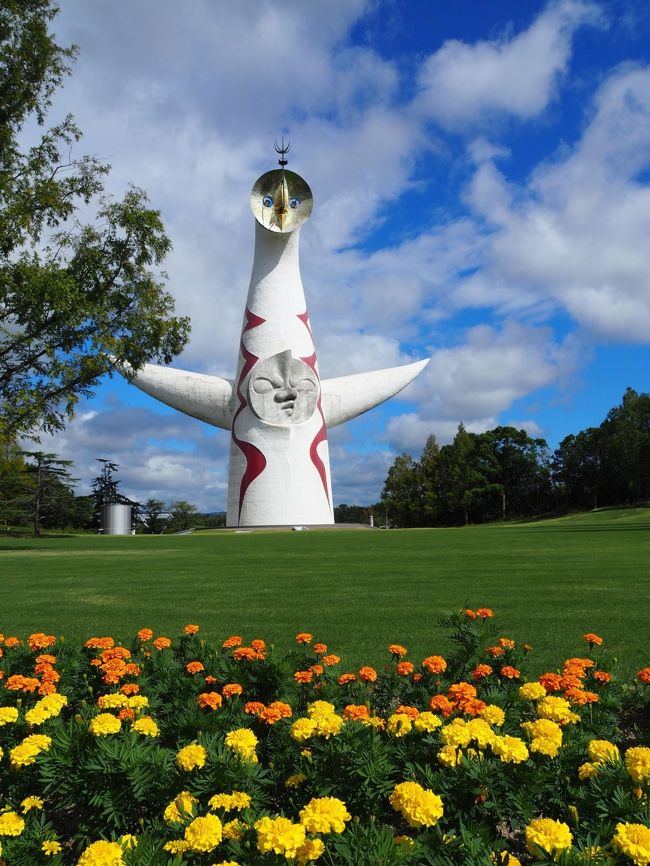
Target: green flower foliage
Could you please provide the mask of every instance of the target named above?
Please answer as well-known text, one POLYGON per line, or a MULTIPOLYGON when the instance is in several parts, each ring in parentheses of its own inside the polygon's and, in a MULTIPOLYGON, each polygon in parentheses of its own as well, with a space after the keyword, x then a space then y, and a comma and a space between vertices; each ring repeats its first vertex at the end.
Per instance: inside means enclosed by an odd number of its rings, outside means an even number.
POLYGON ((633 683, 621 683, 608 668, 607 655, 590 634, 581 653, 526 685, 526 652, 494 626, 491 610, 453 612, 443 619, 457 647, 446 659, 436 654, 409 662, 406 648, 391 644, 384 669, 344 673, 342 660, 305 634, 288 653, 233 635, 220 645, 207 644, 193 625, 175 642, 144 629, 124 646, 109 637, 94 637, 81 646, 44 634, 0 638, 0 853, 7 866, 105 866, 211 866, 222 863, 263 866, 316 861, 333 866, 482 866, 624 864, 647 865, 650 854, 650 670, 641 670, 633 683))

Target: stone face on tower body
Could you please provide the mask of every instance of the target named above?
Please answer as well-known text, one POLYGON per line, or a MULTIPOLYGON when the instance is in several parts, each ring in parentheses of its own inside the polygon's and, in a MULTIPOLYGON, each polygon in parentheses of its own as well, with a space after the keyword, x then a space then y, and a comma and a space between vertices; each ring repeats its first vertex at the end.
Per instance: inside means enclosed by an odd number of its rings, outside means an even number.
POLYGON ((255 254, 243 320, 235 380, 231 380, 147 364, 138 372, 123 370, 133 384, 168 405, 215 426, 231 430, 228 488, 227 526, 300 525, 330 524, 334 522, 327 435, 327 430, 370 409, 402 390, 428 364, 428 360, 392 368, 321 381, 299 268, 299 227, 308 219, 312 209, 311 189, 301 177, 285 169, 285 158, 281 169, 268 172, 257 180, 251 194, 251 205, 255 219, 255 254))

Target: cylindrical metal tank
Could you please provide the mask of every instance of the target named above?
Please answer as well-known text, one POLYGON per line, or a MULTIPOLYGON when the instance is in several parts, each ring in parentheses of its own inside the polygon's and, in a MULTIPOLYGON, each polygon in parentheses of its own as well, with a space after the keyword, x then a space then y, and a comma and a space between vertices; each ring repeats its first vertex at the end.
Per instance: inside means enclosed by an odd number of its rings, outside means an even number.
POLYGON ((108 504, 101 507, 102 534, 107 535, 131 535, 131 514, 132 506, 128 504, 108 504))

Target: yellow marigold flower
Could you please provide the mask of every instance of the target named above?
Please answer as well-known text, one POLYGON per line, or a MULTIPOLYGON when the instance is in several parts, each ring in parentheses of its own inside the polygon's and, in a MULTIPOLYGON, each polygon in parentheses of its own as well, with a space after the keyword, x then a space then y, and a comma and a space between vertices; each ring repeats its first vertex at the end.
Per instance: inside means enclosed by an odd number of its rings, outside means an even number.
POLYGON ((133 834, 123 834, 119 839, 119 843, 122 848, 128 850, 134 849, 138 843, 138 837, 133 834))
POLYGON ((132 730, 145 736, 154 737, 158 736, 159 732, 159 727, 153 718, 149 716, 143 716, 134 722, 131 727, 132 730))
POLYGON ((199 800, 187 791, 181 791, 174 800, 170 802, 163 813, 163 817, 166 822, 171 823, 175 822, 180 823, 194 816, 195 807, 198 805, 199 800))
POLYGON ((223 824, 223 838, 229 840, 237 840, 241 838, 245 829, 245 825, 237 818, 223 824))
POLYGON ((578 769, 578 775, 580 780, 583 781, 586 779, 592 778, 598 775, 599 769, 599 765, 589 762, 584 762, 578 769))
POLYGON ((389 799, 391 806, 405 818, 409 825, 413 827, 434 826, 443 814, 443 804, 441 798, 432 791, 424 788, 414 781, 407 781, 396 785, 389 799))
POLYGON ((189 850, 199 853, 211 852, 221 842, 222 836, 222 825, 220 820, 217 815, 209 814, 208 815, 195 818, 185 829, 184 839, 188 846, 189 850))
POLYGON ((97 701, 98 706, 103 709, 111 709, 127 707, 129 706, 129 698, 125 695, 121 693, 108 693, 110 694, 101 695, 97 701))
POLYGON ((490 746, 493 752, 498 755, 501 761, 505 763, 519 763, 527 760, 529 754, 525 742, 519 738, 507 735, 495 737, 490 746))
POLYGON ((138 694, 128 697, 128 706, 133 709, 140 710, 146 708, 149 704, 149 700, 146 696, 138 694))
POLYGON ((199 744, 193 743, 179 750, 176 756, 176 763, 184 771, 189 772, 197 768, 202 768, 205 764, 207 756, 206 748, 199 744))
POLYGON ((242 759, 257 763, 258 759, 255 750, 258 740, 254 733, 250 729, 244 728, 239 728, 228 733, 225 738, 225 742, 226 746, 237 753, 242 759))
POLYGON ((25 814, 32 809, 43 809, 44 801, 40 798, 36 796, 29 796, 20 803, 23 814, 25 814))
POLYGON ((515 856, 507 852, 503 852, 496 853, 491 853, 490 858, 491 862, 495 864, 495 866, 521 866, 520 860, 515 856))
POLYGON ((51 744, 51 738, 45 735, 33 734, 28 736, 19 744, 10 751, 10 760, 12 769, 17 769, 24 766, 34 764, 37 756, 40 752, 48 750, 51 744))
POLYGON ((474 741, 482 749, 486 748, 497 736, 485 720, 481 718, 475 718, 469 720, 465 726, 470 736, 470 741, 474 741))
POLYGON ((163 849, 175 855, 182 854, 188 850, 189 846, 187 842, 183 840, 173 840, 166 843, 163 847, 163 849))
POLYGON ((519 687, 518 692, 519 697, 524 700, 538 700, 544 698, 546 695, 546 688, 538 682, 528 682, 519 687))
POLYGON ((318 700, 308 704, 307 713, 310 718, 314 718, 318 716, 329 715, 335 714, 335 707, 332 703, 322 700, 318 700))
POLYGON ((230 860, 226 861, 225 860, 218 863, 213 864, 213 866, 240 866, 240 864, 235 861, 230 860))
POLYGON ((453 745, 449 744, 450 745, 445 745, 438 751, 437 756, 438 762, 445 766, 457 766, 459 759, 459 753, 457 748, 453 745))
POLYGON ((298 786, 307 779, 306 775, 302 773, 298 773, 290 776, 285 780, 285 787, 290 788, 298 787, 298 786))
POLYGON ((395 737, 402 737, 409 733, 412 729, 413 725, 411 718, 406 713, 397 713, 390 716, 387 721, 386 730, 389 734, 395 737))
POLYGON ((556 740, 546 737, 536 737, 531 740, 530 747, 530 753, 536 753, 543 754, 549 757, 556 757, 559 751, 560 746, 556 740))
POLYGON ((505 712, 499 707, 495 705, 488 705, 478 711, 478 716, 491 725, 499 727, 505 722, 505 712))
POLYGON ((413 723, 415 730, 420 733, 430 732, 442 726, 442 722, 440 717, 429 711, 425 711, 420 713, 413 723))
POLYGON ((247 809, 251 802, 251 798, 249 794, 242 792, 233 792, 232 794, 224 793, 216 794, 209 800, 208 804, 211 809, 223 808, 226 811, 247 809))
POLYGON ((42 843, 41 847, 41 851, 48 856, 54 856, 62 851, 62 846, 58 841, 54 840, 47 840, 42 843))
POLYGON ((528 850, 531 855, 536 856, 539 849, 552 856, 561 852, 571 847, 573 839, 569 826, 562 822, 547 818, 533 819, 525 830, 525 837, 528 850))
POLYGON ((295 859, 299 850, 306 840, 306 832, 303 824, 295 824, 288 819, 283 817, 272 819, 268 817, 264 817, 255 823, 254 827, 257 833, 257 848, 262 853, 274 852, 279 855, 284 855, 286 859, 295 859))
POLYGON ((38 701, 36 705, 25 713, 25 721, 30 725, 36 726, 41 724, 48 719, 58 716, 68 701, 67 697, 58 693, 53 693, 44 697, 38 701))
POLYGON ((317 735, 325 737, 327 739, 332 736, 339 734, 343 726, 344 722, 343 718, 335 714, 318 716, 317 716, 311 720, 316 722, 315 732, 317 735))
POLYGON ((531 739, 542 738, 549 739, 556 743, 558 747, 562 744, 562 731, 559 725, 551 720, 542 718, 531 722, 523 722, 520 726, 530 735, 531 739))
POLYGON ((612 840, 615 847, 632 860, 635 866, 648 866, 650 863, 650 829, 644 825, 640 824, 632 824, 620 822, 616 826, 616 830, 612 840))
POLYGON ((325 849, 325 845, 321 839, 315 838, 317 839, 306 839, 297 851, 296 858, 298 864, 305 864, 309 861, 315 861, 322 855, 325 849))
POLYGON ((456 719, 451 723, 442 728, 441 733, 441 738, 444 744, 456 747, 464 747, 468 745, 471 739, 471 735, 466 722, 462 719, 456 719))
POLYGON ((292 738, 299 742, 304 742, 314 735, 316 731, 316 723, 314 720, 307 718, 298 718, 292 725, 290 730, 292 738))
POLYGON ((321 833, 342 833, 345 828, 345 822, 350 820, 351 816, 347 810, 344 802, 334 797, 323 797, 321 798, 313 798, 299 813, 300 821, 307 831, 312 834, 321 833))
POLYGON ((101 840, 89 845, 84 851, 78 861, 77 866, 123 866, 122 849, 118 843, 101 840))
POLYGON ((0 814, 0 836, 18 836, 23 832, 25 825, 24 819, 14 811, 7 811, 0 814))
POLYGON ((89 731, 95 736, 108 736, 119 732, 121 728, 121 722, 119 718, 109 713, 102 713, 92 719, 89 726, 89 731))
POLYGON ((18 712, 17 708, 13 707, 0 707, 0 727, 5 725, 11 723, 15 722, 18 718, 18 712))
POLYGON ((646 747, 632 747, 625 752, 625 764, 628 774, 634 782, 640 785, 650 782, 650 748, 646 747))
POLYGON ((612 743, 606 740, 591 740, 588 745, 588 756, 590 760, 596 763, 617 762, 620 758, 620 753, 618 748, 612 743))
POLYGON ((536 710, 539 717, 549 719, 563 725, 580 721, 580 717, 571 711, 569 702, 566 699, 551 695, 542 699, 536 706, 536 710))

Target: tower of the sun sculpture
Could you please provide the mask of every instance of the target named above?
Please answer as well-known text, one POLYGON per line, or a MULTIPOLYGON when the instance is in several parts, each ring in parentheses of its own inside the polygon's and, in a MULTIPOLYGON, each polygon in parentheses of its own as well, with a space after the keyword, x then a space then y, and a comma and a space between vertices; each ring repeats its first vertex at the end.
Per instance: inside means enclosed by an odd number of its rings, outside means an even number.
POLYGON ((301 225, 308 219, 314 206, 310 187, 300 176, 286 169, 288 147, 277 148, 281 168, 267 172, 256 181, 251 194, 251 205, 255 220, 255 252, 240 341, 236 379, 227 379, 148 364, 129 380, 140 389, 176 409, 218 427, 231 430, 227 526, 332 524, 333 512, 327 437, 327 430, 357 416, 399 392, 426 366, 428 359, 402 366, 321 381, 299 268, 298 244, 301 225))

